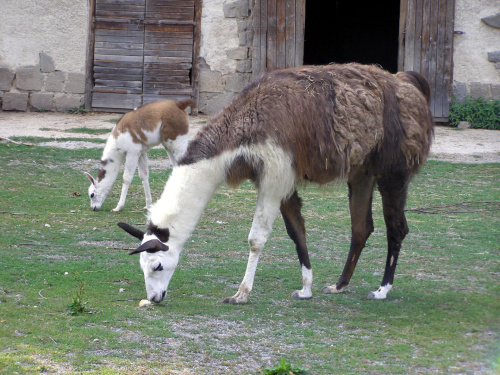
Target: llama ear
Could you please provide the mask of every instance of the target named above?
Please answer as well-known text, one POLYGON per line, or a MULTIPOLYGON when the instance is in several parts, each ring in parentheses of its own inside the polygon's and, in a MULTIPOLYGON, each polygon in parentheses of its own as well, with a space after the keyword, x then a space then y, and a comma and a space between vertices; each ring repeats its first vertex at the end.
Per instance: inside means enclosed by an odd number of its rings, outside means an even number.
POLYGON ((126 223, 120 222, 116 224, 118 225, 118 226, 131 235, 137 238, 142 241, 144 237, 145 232, 142 231, 126 223))
POLYGON ((128 253, 131 255, 146 251, 146 252, 151 253, 155 253, 161 251, 168 251, 169 247, 160 241, 156 239, 145 242, 136 249, 128 253))
POLYGON ((96 181, 89 173, 85 172, 84 173, 85 175, 94 186, 97 186, 97 182, 96 181))

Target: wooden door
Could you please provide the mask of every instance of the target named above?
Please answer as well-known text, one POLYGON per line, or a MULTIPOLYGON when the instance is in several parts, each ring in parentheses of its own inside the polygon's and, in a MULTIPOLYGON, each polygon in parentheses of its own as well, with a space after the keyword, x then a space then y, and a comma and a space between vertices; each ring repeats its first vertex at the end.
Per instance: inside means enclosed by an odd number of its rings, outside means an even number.
POLYGON ((253 12, 253 23, 254 37, 252 61, 252 70, 254 76, 258 75, 265 71, 303 65, 305 11, 305 0, 255 0, 253 12))
POLYGON ((448 121, 452 86, 452 66, 454 11, 455 0, 401 0, 400 37, 399 43, 398 70, 403 71, 413 70, 422 73, 429 82, 431 89, 431 108, 435 121, 442 122, 448 121))
POLYGON ((94 30, 93 81, 91 106, 93 110, 118 111, 126 111, 155 100, 164 99, 197 99, 197 68, 195 63, 199 52, 199 25, 201 0, 96 0, 94 30))

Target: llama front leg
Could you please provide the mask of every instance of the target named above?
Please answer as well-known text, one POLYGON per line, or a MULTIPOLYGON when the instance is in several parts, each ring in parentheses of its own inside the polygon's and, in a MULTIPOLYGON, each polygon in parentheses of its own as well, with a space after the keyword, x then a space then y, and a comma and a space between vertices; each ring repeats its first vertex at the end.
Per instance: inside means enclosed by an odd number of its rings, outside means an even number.
POLYGON ((384 219, 386 224, 388 249, 385 270, 381 285, 377 291, 370 292, 365 296, 369 299, 385 299, 390 290, 392 289, 397 262, 403 240, 409 231, 404 212, 404 207, 406 202, 408 181, 410 177, 404 173, 388 177, 377 179, 378 188, 382 198, 384 219))
POLYGON ((246 271, 237 293, 233 296, 225 299, 224 303, 237 304, 246 303, 249 295, 252 289, 256 270, 259 258, 262 250, 272 229, 272 225, 278 214, 281 198, 269 198, 263 197, 259 194, 256 211, 254 215, 252 226, 248 239, 250 250, 246 271))
POLYGON ((133 178, 133 176, 137 167, 139 156, 140 158, 140 153, 134 153, 128 152, 126 156, 123 175, 123 183, 120 198, 118 203, 116 207, 111 212, 116 212, 120 211, 123 207, 125 203, 128 190, 133 178))
POLYGON ((142 153, 138 161, 138 173, 143 185, 145 196, 146 204, 145 209, 149 209, 152 204, 152 199, 150 190, 149 179, 148 162, 148 158, 147 153, 142 153))

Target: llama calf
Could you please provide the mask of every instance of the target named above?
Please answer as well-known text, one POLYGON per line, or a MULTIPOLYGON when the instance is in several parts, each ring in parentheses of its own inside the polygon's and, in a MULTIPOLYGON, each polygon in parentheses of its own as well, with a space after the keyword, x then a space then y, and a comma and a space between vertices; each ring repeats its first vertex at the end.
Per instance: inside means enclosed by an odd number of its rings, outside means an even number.
POLYGON ((430 89, 422 75, 412 72, 393 75, 376 67, 354 64, 340 65, 334 64, 326 66, 310 66, 270 72, 248 85, 234 101, 210 121, 194 139, 167 182, 161 198, 150 208, 147 233, 121 222, 119 226, 142 241, 141 245, 129 254, 140 253, 140 264, 144 273, 148 299, 157 303, 163 300, 183 246, 194 229, 205 207, 219 186, 224 183, 234 186, 247 179, 254 181, 258 191, 256 208, 248 240, 250 251, 246 272, 237 293, 224 301, 230 303, 245 303, 251 291, 258 260, 276 217, 281 211, 288 234, 295 244, 302 272, 303 288, 292 293, 293 298, 312 298, 312 271, 306 244, 306 235, 300 200, 296 188, 299 183, 310 182, 325 184, 338 179, 347 179, 352 227, 352 238, 348 257, 343 271, 337 283, 323 288, 324 293, 342 292, 349 282, 366 241, 373 230, 372 209, 372 191, 377 184, 381 195, 387 232, 388 250, 385 271, 380 288, 368 294, 368 298, 383 299, 391 289, 401 244, 408 230, 404 209, 409 181, 426 159, 433 134, 433 124, 428 104, 430 89))
POLYGON ((187 149, 189 123, 185 109, 189 106, 194 106, 194 101, 186 100, 176 102, 171 100, 164 100, 150 103, 140 107, 124 115, 114 128, 106 143, 101 160, 101 166, 96 179, 86 172, 85 174, 91 183, 88 193, 92 210, 99 210, 112 187, 116 179, 122 163, 125 159, 123 182, 120 199, 117 205, 112 211, 120 211, 125 204, 126 196, 136 168, 142 181, 146 200, 146 208, 151 207, 152 201, 149 184, 148 160, 147 153, 152 147, 162 144, 165 148, 169 157, 175 165, 187 149))

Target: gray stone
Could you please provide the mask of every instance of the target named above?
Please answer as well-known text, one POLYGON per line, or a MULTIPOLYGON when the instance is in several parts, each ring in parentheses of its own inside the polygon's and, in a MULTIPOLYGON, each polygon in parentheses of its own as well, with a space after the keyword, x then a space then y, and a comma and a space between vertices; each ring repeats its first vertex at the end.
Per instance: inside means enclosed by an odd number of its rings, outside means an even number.
POLYGON ((492 27, 496 28, 500 28, 500 13, 496 13, 495 15, 491 15, 483 18, 481 20, 486 24, 492 27))
POLYGON ((498 63, 495 63, 494 67, 495 65, 495 69, 499 69, 500 71, 500 62, 496 62, 498 63))
POLYGON ((54 95, 51 93, 32 93, 30 96, 30 102, 31 110, 38 111, 53 111, 54 109, 54 95))
POLYGON ((62 92, 64 87, 65 79, 65 73, 60 71, 56 71, 51 73, 47 74, 47 77, 45 85, 45 91, 56 92, 62 92))
POLYGON ((1 68, 0 66, 0 90, 6 91, 10 91, 15 75, 15 73, 11 70, 7 68, 1 68))
POLYGON ((463 102, 465 99, 469 94, 467 84, 463 82, 455 82, 453 86, 453 94, 458 102, 463 102))
POLYGON ((239 47, 237 48, 231 49, 226 51, 226 54, 228 58, 236 60, 243 60, 247 59, 249 54, 249 50, 248 47, 239 47))
POLYGON ((230 103, 236 95, 235 93, 225 92, 227 93, 200 93, 199 98, 199 112, 206 114, 212 115, 217 113, 230 103))
POLYGON ((223 4, 223 10, 225 18, 241 18, 248 17, 249 13, 249 4, 248 0, 235 0, 231 1, 225 1, 223 4))
POLYGON ((80 94, 84 94, 85 92, 85 75, 81 73, 69 73, 65 89, 64 91, 68 93, 80 94))
POLYGON ((491 84, 491 95, 492 99, 499 100, 500 100, 500 84, 491 84))
POLYGON ((471 124, 469 122, 465 121, 460 121, 457 126, 458 129, 467 129, 471 128, 471 124))
POLYGON ((83 95, 72 95, 56 94, 54 97, 55 104, 55 108, 57 112, 66 112, 70 109, 79 107, 84 103, 84 99, 83 95))
POLYGON ((36 67, 23 67, 17 68, 16 73, 16 87, 21 90, 40 91, 42 87, 42 75, 40 71, 39 67, 35 66, 36 67))
POLYGON ((474 98, 482 97, 487 99, 491 97, 489 88, 489 84, 485 83, 477 82, 471 82, 470 85, 470 96, 474 98))
POLYGON ((234 92, 237 93, 241 92, 248 82, 250 78, 250 74, 242 73, 234 73, 226 76, 226 90, 230 92, 234 92))
POLYGON ((2 102, 2 109, 7 111, 10 110, 22 111, 26 111, 28 103, 28 99, 29 95, 28 93, 18 93, 8 92, 4 94, 2 102))
POLYGON ((251 73, 252 71, 252 60, 242 60, 236 62, 236 71, 242 73, 251 73))
POLYGON ((50 56, 43 52, 40 52, 39 56, 40 58, 40 68, 41 72, 46 73, 50 73, 55 71, 55 67, 53 59, 50 56))
POLYGON ((224 81, 220 72, 207 69, 200 69, 199 85, 200 83, 199 91, 202 92, 223 93, 224 89, 224 81))
POLYGON ((496 51, 492 52, 488 52, 488 61, 493 62, 500 62, 500 51, 496 51))

